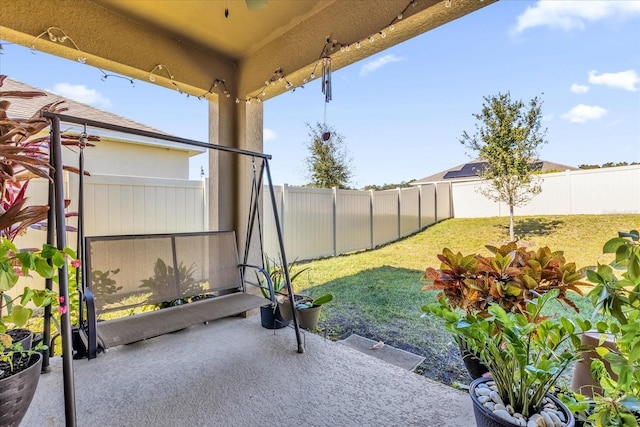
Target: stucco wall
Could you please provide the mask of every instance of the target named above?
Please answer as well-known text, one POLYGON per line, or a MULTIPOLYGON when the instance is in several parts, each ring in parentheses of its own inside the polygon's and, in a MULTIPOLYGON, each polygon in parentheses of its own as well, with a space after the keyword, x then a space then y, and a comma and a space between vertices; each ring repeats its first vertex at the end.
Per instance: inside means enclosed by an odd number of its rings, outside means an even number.
MULTIPOLYGON (((125 143, 103 137, 95 146, 85 149, 85 168, 88 172, 103 175, 111 175, 181 179, 189 179, 189 155, 188 151, 129 143, 125 143)), ((78 149, 74 147, 63 149, 63 162, 67 165, 77 167, 78 161, 78 149)))

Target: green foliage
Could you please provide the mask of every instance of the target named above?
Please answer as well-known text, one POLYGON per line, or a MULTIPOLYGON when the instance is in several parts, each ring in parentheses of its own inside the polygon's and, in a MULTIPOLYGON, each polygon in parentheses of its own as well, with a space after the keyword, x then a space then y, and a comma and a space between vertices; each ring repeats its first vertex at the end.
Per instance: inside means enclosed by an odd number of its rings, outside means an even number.
POLYGON ((621 162, 608 162, 604 163, 601 165, 583 164, 578 166, 579 169, 596 169, 603 168, 616 167, 623 166, 636 165, 640 164, 639 162, 633 162, 629 163, 625 161, 621 162))
POLYGON ((20 328, 25 326, 34 314, 31 306, 40 307, 45 307, 57 301, 55 292, 45 289, 35 289, 25 286, 20 294, 12 298, 6 292, 14 288, 17 284, 20 276, 27 276, 33 272, 44 278, 53 278, 59 268, 66 262, 66 257, 61 252, 49 245, 44 245, 42 250, 20 252, 8 238, 2 238, 0 245, 0 282, 2 286, 0 293, 0 361, 7 362, 10 366, 14 354, 28 353, 12 343, 12 339, 6 333, 9 328, 20 328))
POLYGON ((494 302, 507 311, 523 312, 529 300, 553 290, 558 290, 558 299, 578 311, 578 307, 567 296, 568 290, 583 295, 579 286, 587 284, 580 281, 586 276, 583 271, 576 270, 575 263, 567 263, 562 251, 553 252, 546 246, 534 251, 513 242, 499 247, 489 245, 485 247, 494 255, 488 257, 477 254, 463 255, 446 248, 437 256, 441 263, 440 269, 427 268, 421 280, 431 282, 424 286, 423 290, 439 290, 452 308, 460 308, 469 313, 487 315, 487 307, 494 302))
MULTIPOLYGON (((105 271, 95 269, 91 271, 91 289, 96 296, 102 296, 116 293, 118 290, 122 289, 122 286, 117 286, 117 283, 112 276, 116 275, 120 272, 119 268, 105 271)), ((96 302, 99 312, 107 302, 102 298, 98 298, 96 302)))
POLYGON ((332 128, 324 124, 316 123, 315 127, 308 124, 310 141, 306 143, 306 147, 309 151, 309 156, 306 160, 306 164, 308 175, 310 181, 309 186, 321 188, 331 188, 336 187, 342 189, 347 188, 352 176, 351 165, 351 161, 345 148, 343 136, 338 133, 332 128))
MULTIPOLYGON (((281 257, 276 259, 265 257, 265 269, 270 277, 273 285, 276 298, 279 295, 287 293, 286 288, 286 279, 284 267, 281 257)), ((289 276, 292 284, 300 275, 309 269, 308 267, 296 271, 297 260, 295 260, 288 265, 289 276)), ((261 291, 264 297, 271 300, 271 298, 268 287, 260 277, 256 273, 260 286, 261 291)))
POLYGON ((408 181, 402 181, 401 183, 397 184, 386 184, 386 183, 382 185, 368 185, 363 188, 365 190, 369 190, 380 191, 401 188, 408 188, 412 187, 411 183, 417 181, 414 179, 412 179, 408 181))
POLYGON ((296 303, 296 309, 304 309, 314 307, 321 306, 333 300, 333 296, 330 292, 314 299, 308 297, 304 297, 301 301, 296 303))
POLYGON ((558 290, 553 290, 528 302, 522 312, 516 313, 506 311, 497 304, 493 303, 488 307, 486 315, 468 313, 464 314, 451 308, 445 298, 441 298, 439 302, 423 306, 422 310, 426 313, 436 315, 444 320, 446 328, 458 338, 489 370, 504 402, 513 406, 515 410, 527 417, 541 408, 542 400, 565 370, 577 357, 576 349, 580 344, 581 327, 566 317, 545 317, 542 313, 544 306, 551 300, 558 296, 558 290))
POLYGON ((478 171, 478 175, 488 182, 488 186, 480 189, 481 193, 492 200, 505 202, 510 208, 510 240, 514 241, 513 222, 513 208, 527 204, 533 197, 541 192, 540 180, 534 169, 535 163, 538 159, 538 148, 545 143, 546 129, 541 130, 541 101, 536 97, 530 100, 527 106, 522 100, 512 101, 509 93, 496 95, 485 97, 481 113, 472 115, 481 123, 476 125, 476 133, 471 136, 465 130, 460 140, 463 145, 474 153, 473 157, 488 163, 488 167, 478 171))
MULTIPOLYGON (((177 286, 180 290, 181 294, 196 295, 202 290, 198 283, 193 279, 194 269, 193 264, 187 268, 181 260, 178 266, 177 272, 174 272, 174 268, 164 262, 161 258, 157 258, 154 268, 154 275, 146 279, 143 279, 140 288, 144 288, 148 289, 155 295, 167 295, 166 289, 175 289, 177 286)), ((176 300, 166 301, 158 304, 158 308, 164 308, 189 302, 187 299, 178 299, 176 300)), ((169 292, 169 294, 175 294, 175 292, 169 292)))
POLYGON ((603 346, 595 348, 597 352, 604 361, 608 362, 615 376, 610 375, 601 360, 593 360, 591 368, 595 378, 603 391, 602 395, 595 394, 592 402, 594 407, 588 419, 594 426, 637 426, 640 422, 640 235, 636 229, 629 232, 619 232, 618 237, 608 240, 603 247, 603 253, 615 254, 615 258, 610 265, 599 265, 595 271, 588 272, 588 279, 596 284, 589 295, 597 311, 612 316, 609 322, 602 322, 598 329, 603 332, 607 331, 615 336, 616 350, 611 350, 603 346), (623 272, 619 275, 613 269, 618 269, 623 272))

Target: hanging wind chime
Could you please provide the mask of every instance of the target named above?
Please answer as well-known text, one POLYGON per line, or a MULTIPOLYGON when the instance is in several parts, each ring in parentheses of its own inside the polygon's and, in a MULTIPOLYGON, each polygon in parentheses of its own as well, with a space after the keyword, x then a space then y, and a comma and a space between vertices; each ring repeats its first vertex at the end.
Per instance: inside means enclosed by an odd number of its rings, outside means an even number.
POLYGON ((325 96, 325 102, 327 103, 332 100, 331 79, 331 61, 332 61, 330 56, 325 56, 321 58, 322 72, 322 79, 323 77, 322 86, 322 91, 325 96))
MULTIPOLYGON (((325 96, 324 119, 325 130, 326 128, 326 106, 332 99, 331 74, 331 62, 332 60, 330 56, 325 56, 321 58, 322 72, 322 91, 325 96)), ((327 141, 331 138, 331 133, 327 129, 322 135, 322 140, 327 141)))

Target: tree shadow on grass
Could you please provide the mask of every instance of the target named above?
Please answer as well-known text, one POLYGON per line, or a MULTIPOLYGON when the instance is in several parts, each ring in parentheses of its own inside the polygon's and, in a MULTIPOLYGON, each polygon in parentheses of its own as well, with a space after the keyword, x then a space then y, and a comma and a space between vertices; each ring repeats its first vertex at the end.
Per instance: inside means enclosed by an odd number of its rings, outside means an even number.
POLYGON ((354 275, 342 277, 326 283, 308 288, 300 293, 308 293, 315 297, 332 292, 334 300, 323 306, 318 332, 333 340, 342 340, 353 333, 425 357, 425 361, 415 371, 431 379, 447 384, 468 382, 469 378, 462 363, 457 347, 439 319, 431 317, 422 318, 421 306, 435 301, 436 291, 421 291, 423 284, 420 279, 424 271, 386 266, 365 270, 354 275))
MULTIPOLYGON (((537 236, 547 236, 558 230, 560 228, 566 224, 561 220, 549 220, 542 218, 529 218, 522 220, 515 220, 514 233, 517 239, 522 240, 537 236)), ((497 225, 498 228, 508 234, 509 226, 497 225)))

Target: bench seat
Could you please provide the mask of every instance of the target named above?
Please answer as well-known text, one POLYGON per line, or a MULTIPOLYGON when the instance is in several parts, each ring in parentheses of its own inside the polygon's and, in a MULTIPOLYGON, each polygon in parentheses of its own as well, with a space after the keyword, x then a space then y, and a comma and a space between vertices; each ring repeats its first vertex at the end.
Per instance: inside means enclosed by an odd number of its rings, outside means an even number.
POLYGON ((177 331, 193 325, 241 314, 272 302, 260 294, 247 292, 247 285, 261 286, 265 283, 271 296, 273 288, 270 277, 263 267, 239 263, 235 232, 231 231, 187 233, 85 237, 85 268, 87 280, 81 290, 81 315, 86 314, 86 319, 81 319, 80 335, 89 359, 95 358, 99 351, 177 331), (136 313, 137 308, 157 308, 136 313), (263 277, 255 282, 253 278, 263 277))
POLYGON ((263 297, 242 292, 238 292, 180 305, 142 313, 130 316, 97 323, 97 336, 101 347, 105 349, 154 337, 186 328, 195 324, 207 322, 239 314, 259 307, 269 302, 263 297))

